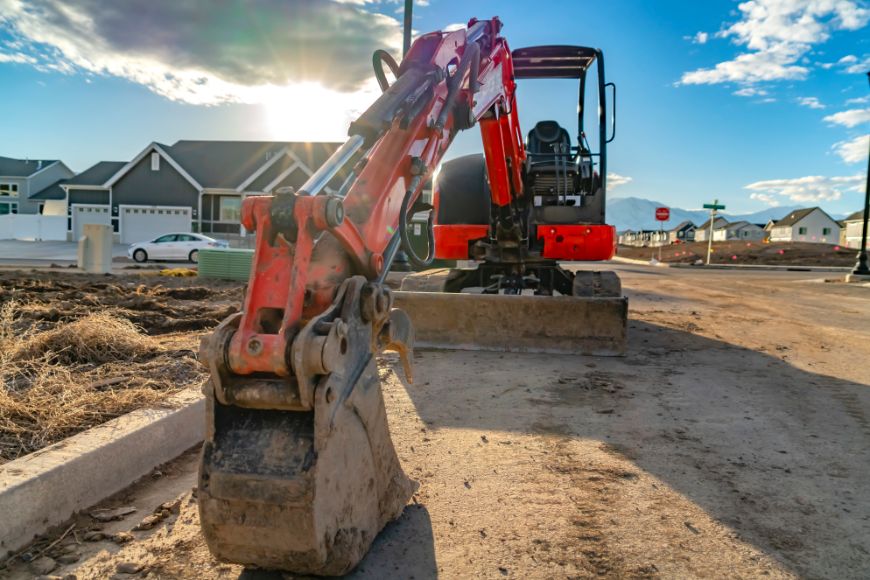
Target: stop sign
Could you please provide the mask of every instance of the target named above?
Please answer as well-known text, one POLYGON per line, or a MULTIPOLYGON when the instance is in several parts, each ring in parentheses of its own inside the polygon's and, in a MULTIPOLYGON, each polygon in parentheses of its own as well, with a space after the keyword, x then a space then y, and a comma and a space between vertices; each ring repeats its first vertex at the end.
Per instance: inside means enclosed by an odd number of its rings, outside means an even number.
POLYGON ((665 207, 658 207, 655 212, 655 216, 658 221, 668 221, 670 214, 669 208, 665 207))

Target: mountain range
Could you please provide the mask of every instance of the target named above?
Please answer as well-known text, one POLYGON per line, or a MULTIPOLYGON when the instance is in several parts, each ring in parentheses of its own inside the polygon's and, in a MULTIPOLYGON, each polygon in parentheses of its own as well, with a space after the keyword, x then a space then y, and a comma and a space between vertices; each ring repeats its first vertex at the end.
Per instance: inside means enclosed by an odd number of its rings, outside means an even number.
MULTIPOLYGON (((633 197, 612 197, 607 200, 606 215, 608 224, 614 225, 619 232, 630 229, 634 230, 647 229, 659 229, 659 223, 655 218, 655 209, 659 207, 669 207, 665 204, 656 201, 633 197)), ((776 220, 783 218, 792 211, 807 206, 780 206, 765 209, 757 212, 746 214, 730 214, 726 211, 720 212, 721 216, 731 222, 744 220, 749 222, 764 225, 771 219, 776 220)), ((687 210, 670 206, 670 220, 664 222, 664 230, 672 229, 682 222, 688 220, 698 226, 709 219, 709 210, 687 210)), ((835 219, 841 219, 845 217, 838 214, 830 214, 835 219)))

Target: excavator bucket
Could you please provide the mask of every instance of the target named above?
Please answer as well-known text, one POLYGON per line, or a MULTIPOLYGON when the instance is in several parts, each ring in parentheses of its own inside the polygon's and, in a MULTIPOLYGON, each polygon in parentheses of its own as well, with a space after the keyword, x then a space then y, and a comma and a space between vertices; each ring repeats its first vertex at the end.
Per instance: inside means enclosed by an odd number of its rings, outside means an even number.
POLYGON ((436 269, 408 275, 401 283, 401 291, 395 293, 396 304, 408 314, 414 325, 416 347, 448 349, 612 356, 624 355, 626 346, 627 298, 622 296, 618 278, 611 272, 579 272, 574 282, 574 296, 547 296, 444 292, 445 284, 452 271, 445 269, 436 269))
MULTIPOLYGON (((202 342, 201 356, 212 372, 206 387, 207 430, 199 474, 198 499, 202 531, 210 550, 220 560, 258 568, 288 570, 298 574, 340 575, 349 571, 363 558, 382 526, 400 515, 412 493, 413 485, 403 472, 390 437, 373 346, 401 351, 409 349, 413 339, 410 323, 401 311, 389 308, 390 292, 377 289, 368 293, 369 302, 379 303, 384 319, 373 339, 371 320, 363 322, 366 298, 365 279, 356 276, 344 284, 337 307, 309 322, 299 336, 308 344, 301 357, 316 356, 318 365, 328 360, 331 372, 314 385, 313 408, 305 410, 300 385, 279 377, 242 377, 229 374, 223 362, 223 348, 238 322, 238 316, 229 319, 202 342), (336 337, 334 350, 329 337, 336 337), (280 403, 274 394, 282 393, 280 403)), ((299 359, 301 367, 309 362, 299 359)))

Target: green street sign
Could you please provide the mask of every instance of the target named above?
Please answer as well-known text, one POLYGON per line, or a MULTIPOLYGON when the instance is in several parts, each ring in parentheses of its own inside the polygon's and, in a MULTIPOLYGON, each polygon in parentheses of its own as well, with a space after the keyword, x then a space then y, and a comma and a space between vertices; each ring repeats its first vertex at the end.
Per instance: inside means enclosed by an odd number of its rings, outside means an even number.
POLYGON ((714 204, 703 204, 703 208, 706 209, 721 210, 725 209, 726 205, 714 204))

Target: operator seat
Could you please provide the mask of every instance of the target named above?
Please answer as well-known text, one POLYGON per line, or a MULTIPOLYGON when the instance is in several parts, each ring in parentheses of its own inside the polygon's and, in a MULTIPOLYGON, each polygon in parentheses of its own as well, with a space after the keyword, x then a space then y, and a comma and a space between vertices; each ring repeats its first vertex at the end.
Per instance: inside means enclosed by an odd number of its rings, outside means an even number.
POLYGON ((528 134, 526 147, 527 151, 527 166, 528 186, 534 196, 541 196, 538 205, 572 205, 577 202, 569 202, 566 197, 576 193, 578 167, 576 159, 571 150, 571 142, 568 132, 555 121, 548 120, 538 122, 528 134))
POLYGON ((570 155, 571 142, 568 132, 555 121, 549 120, 538 122, 533 129, 529 132, 527 140, 527 151, 534 156, 540 156, 542 161, 544 156, 549 157, 551 161, 554 155, 570 155))

